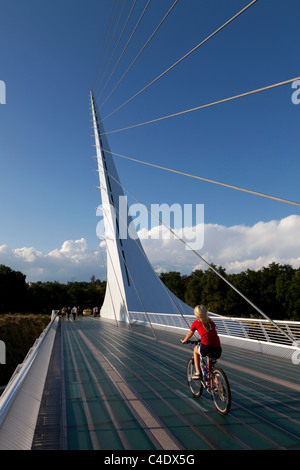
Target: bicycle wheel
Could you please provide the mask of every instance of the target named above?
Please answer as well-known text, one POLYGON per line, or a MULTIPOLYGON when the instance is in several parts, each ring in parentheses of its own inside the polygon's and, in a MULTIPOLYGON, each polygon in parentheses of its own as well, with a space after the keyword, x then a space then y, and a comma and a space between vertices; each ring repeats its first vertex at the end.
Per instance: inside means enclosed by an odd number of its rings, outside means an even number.
POLYGON ((221 368, 216 367, 212 372, 212 387, 211 394, 215 407, 220 414, 225 415, 229 412, 231 405, 231 393, 229 383, 225 373, 221 368))
POLYGON ((199 398, 202 393, 203 389, 202 378, 202 372, 200 378, 201 379, 193 380, 192 377, 196 371, 193 357, 188 360, 186 371, 187 377, 187 381, 190 389, 194 397, 199 398))

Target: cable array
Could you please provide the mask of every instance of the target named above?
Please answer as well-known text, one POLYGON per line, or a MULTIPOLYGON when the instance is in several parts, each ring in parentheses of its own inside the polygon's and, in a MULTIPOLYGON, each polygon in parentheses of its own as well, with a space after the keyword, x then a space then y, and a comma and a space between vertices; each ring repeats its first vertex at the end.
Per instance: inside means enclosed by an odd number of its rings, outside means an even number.
MULTIPOLYGON (((140 56, 175 6, 179 0, 176 0, 169 9, 144 45, 104 101, 98 110, 95 109, 95 114, 101 122, 111 116, 151 86, 158 81, 225 28, 238 18, 259 0, 252 1, 207 37, 141 89, 106 116, 101 120, 98 112, 111 96, 140 56)), ((232 96, 215 101, 178 112, 128 126, 102 133, 102 135, 115 133, 139 127, 190 113, 196 111, 249 96, 279 87, 293 82, 300 79, 300 77, 296 77, 232 96)), ((241 292, 226 279, 214 266, 209 263, 198 253, 192 248, 169 227, 153 213, 143 204, 112 175, 105 170, 101 169, 106 173, 125 191, 150 213, 155 218, 166 228, 190 250, 210 269, 216 274, 235 291, 261 315, 271 322, 278 329, 280 329, 283 334, 291 339, 289 335, 285 332, 241 292)), ((100 150, 119 157, 180 175, 211 183, 262 197, 297 206, 300 206, 300 203, 291 201, 275 196, 268 195, 263 193, 217 181, 147 162, 115 153, 103 148, 100 150)), ((98 102, 117 68, 131 40, 147 10, 151 0, 148 1, 124 48, 97 99, 98 102)), ((129 15, 118 40, 100 83, 95 93, 98 93, 114 57, 137 0, 135 0, 133 4, 129 15)), ((126 2, 125 1, 112 37, 109 43, 108 39, 109 33, 106 34, 105 44, 109 44, 105 57, 104 63, 107 57, 117 30, 126 2)), ((111 13, 111 17, 115 18, 118 6, 119 0, 114 13, 111 13)), ((112 30, 113 20, 108 31, 112 30)))
MULTIPOLYGON (((105 73, 101 81, 101 82, 96 91, 97 94, 100 87, 111 62, 113 57, 122 38, 126 28, 129 20, 132 14, 137 1, 138 0, 134 0, 133 4, 130 11, 120 36, 116 46, 114 50, 113 56, 111 58, 109 64, 105 73)), ((120 60, 123 54, 121 54, 115 67, 108 80, 105 85, 104 89, 103 87, 100 97, 101 96, 110 79, 120 60)), ((125 49, 126 49, 125 47, 124 51, 125 53, 125 49)))
POLYGON ((180 63, 187 58, 217 34, 225 28, 231 23, 235 20, 259 0, 252 0, 249 4, 221 26, 215 30, 215 31, 193 48, 187 53, 173 64, 173 65, 169 67, 163 72, 150 82, 139 91, 113 111, 102 119, 103 121, 112 115, 117 111, 127 104, 143 92, 160 79, 180 63))
POLYGON ((108 52, 105 52, 107 48, 107 45, 109 41, 111 30, 112 29, 117 10, 119 3, 120 0, 117 1, 117 5, 115 7, 116 1, 117 0, 114 0, 107 27, 105 34, 101 51, 96 72, 96 77, 101 75, 102 69, 104 65, 108 52), (105 57, 102 59, 103 55, 105 57), (99 69, 100 66, 100 71, 99 69))
MULTIPOLYGON (((117 48, 124 32, 126 25, 125 25, 120 36, 118 41, 112 54, 108 64, 98 88, 99 89, 103 81, 108 70, 112 60, 115 54, 117 48)), ((122 16, 127 0, 125 0, 118 19, 113 35, 111 41, 110 46, 107 53, 107 55, 111 46, 115 35, 122 16)))
POLYGON ((109 150, 101 147, 101 150, 107 153, 109 153, 115 156, 142 164, 181 175, 195 179, 200 180, 229 188, 248 193, 258 196, 278 201, 279 202, 286 203, 292 205, 299 206, 300 208, 300 203, 288 200, 280 197, 269 195, 248 189, 213 180, 195 175, 187 173, 177 170, 165 167, 133 158, 116 153, 109 150))
MULTIPOLYGON (((172 229, 168 226, 145 205, 137 198, 126 188, 111 174, 107 171, 103 169, 106 174, 111 178, 125 191, 139 204, 146 209, 149 214, 159 222, 159 224, 164 226, 174 236, 190 250, 210 269, 227 284, 231 288, 240 296, 250 305, 262 316, 269 321, 278 329, 290 340, 294 341, 294 338, 292 337, 282 329, 268 316, 258 307, 246 296, 229 281, 211 264, 207 261, 184 240, 172 229)), ((184 317, 180 311, 180 314, 184 317)))
MULTIPOLYGON (((146 42, 130 65, 117 83, 111 91, 105 100, 102 104, 98 109, 99 112, 103 106, 114 92, 116 89, 120 84, 134 64, 150 42, 153 38, 159 29, 165 21, 173 9, 176 5, 178 1, 179 0, 175 0, 175 1, 163 18, 153 32, 146 42)), ((99 100, 110 79, 114 72, 116 67, 115 67, 110 76, 101 93, 101 94, 98 99, 99 100)))
MULTIPOLYGON (((94 81, 95 85, 91 88, 95 89, 96 83, 97 76, 100 72, 99 69, 105 49, 106 45, 110 30, 112 17, 115 5, 116 0, 114 0, 110 15, 108 21, 104 37, 102 47, 100 52, 98 62, 97 60, 96 72, 94 81)), ((102 63, 102 65, 101 68, 103 65, 102 63)))
MULTIPOLYGON (((141 15, 132 32, 116 64, 112 73, 114 72, 124 54, 130 43, 138 27, 150 4, 151 0, 148 0, 148 1, 141 15)), ((137 0, 135 0, 133 5, 129 16, 131 16, 133 9, 135 6, 137 0)), ((110 76, 109 79, 111 78, 110 76)))
POLYGON ((206 108, 238 99, 258 93, 272 89, 280 86, 288 84, 300 79, 300 77, 290 79, 280 82, 247 92, 223 99, 205 104, 179 112, 164 116, 154 119, 122 128, 110 131, 103 133, 104 134, 110 134, 127 130, 134 128, 139 127, 150 124, 160 121, 186 114, 200 110, 206 108))

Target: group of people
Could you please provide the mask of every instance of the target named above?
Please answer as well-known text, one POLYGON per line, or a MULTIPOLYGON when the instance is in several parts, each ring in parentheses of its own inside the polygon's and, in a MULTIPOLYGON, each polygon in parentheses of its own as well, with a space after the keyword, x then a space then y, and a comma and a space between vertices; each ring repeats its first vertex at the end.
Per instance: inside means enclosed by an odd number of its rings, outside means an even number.
MULTIPOLYGON (((63 307, 61 310, 61 315, 62 319, 67 318, 69 321, 70 317, 73 317, 74 322, 76 319, 80 314, 85 312, 86 311, 82 311, 81 307, 77 306, 72 307, 74 308, 68 307, 63 307)), ((94 307, 92 311, 93 313, 93 317, 98 316, 99 312, 99 308, 98 307, 94 307)))
POLYGON ((81 308, 76 306, 74 306, 71 310, 71 307, 63 307, 61 310, 61 315, 64 320, 65 316, 69 321, 71 314, 72 316, 74 321, 75 321, 77 317, 81 312, 81 308))

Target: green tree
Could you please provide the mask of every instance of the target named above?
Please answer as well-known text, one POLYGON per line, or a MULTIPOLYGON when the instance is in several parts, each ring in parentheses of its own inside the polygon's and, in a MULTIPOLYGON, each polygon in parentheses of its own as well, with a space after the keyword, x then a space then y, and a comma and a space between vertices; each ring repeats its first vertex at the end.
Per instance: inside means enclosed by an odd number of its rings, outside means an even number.
POLYGON ((179 272, 176 272, 172 271, 167 273, 162 273, 160 277, 161 279, 164 283, 179 299, 184 300, 185 284, 184 278, 182 277, 181 276, 179 272))
MULTIPOLYGON (((225 301, 228 289, 228 285, 217 273, 210 269, 205 271, 204 282, 202 289, 201 296, 201 303, 203 304, 212 312, 222 315, 224 314, 225 305, 225 301)), ((227 277, 225 269, 220 266, 218 269, 213 265, 214 268, 225 278, 227 277)))
POLYGON ((287 319, 295 321, 300 321, 300 268, 295 273, 287 289, 286 299, 287 298, 286 304, 288 305, 287 310, 289 315, 287 319))
POLYGON ((0 313, 23 312, 26 308, 26 290, 27 292, 26 276, 20 272, 12 269, 4 265, 0 265, 0 313))
POLYGON ((184 300, 186 303, 192 307, 202 303, 202 291, 204 286, 205 278, 205 273, 201 270, 195 270, 191 275, 186 278, 184 300))
MULTIPOLYGON (((259 278, 257 272, 247 269, 249 270, 236 274, 232 274, 228 276, 228 281, 254 304, 259 308, 261 302, 260 297, 259 278)), ((229 316, 244 317, 253 317, 257 318, 258 314, 256 310, 239 294, 234 289, 228 288, 226 296, 224 314, 229 316)))

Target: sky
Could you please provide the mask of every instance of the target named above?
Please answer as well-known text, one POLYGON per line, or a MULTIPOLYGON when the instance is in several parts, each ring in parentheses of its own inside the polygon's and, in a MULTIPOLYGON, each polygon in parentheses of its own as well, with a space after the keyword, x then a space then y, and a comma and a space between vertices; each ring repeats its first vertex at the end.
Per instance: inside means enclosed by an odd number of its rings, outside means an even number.
MULTIPOLYGON (((118 86, 111 92, 174 2, 174 0, 151 0, 126 49, 126 45, 149 0, 137 0, 130 16, 134 0, 42 0, 0 0, 0 263, 23 272, 29 282, 57 280, 61 282, 90 280, 91 276, 105 280, 105 267, 96 231, 99 218, 95 212, 100 200, 94 153, 88 92, 94 92, 112 152, 136 159, 299 203, 299 156, 300 84, 289 84, 249 96, 149 124, 117 132, 123 128, 203 105, 300 76, 298 45, 300 6, 298 0, 260 0, 175 67, 120 109, 115 110, 132 97, 251 2, 240 0, 179 0, 150 42, 118 86), (110 20, 115 12, 114 21, 109 30, 110 20)), ((227 272, 239 272, 249 269, 258 269, 272 262, 300 267, 300 206, 275 201, 162 170, 115 156, 114 160, 123 186, 150 209, 155 204, 204 205, 204 242, 198 251, 208 262, 225 267, 227 272)), ((174 270, 186 274, 205 268, 194 253, 187 249, 177 240, 156 240, 149 237, 156 229, 149 223, 144 227, 138 227, 147 255, 158 272, 174 270)), ((129 206, 137 202, 128 195, 129 206)))

